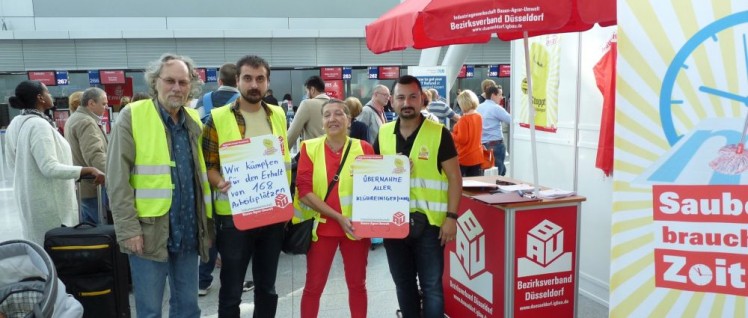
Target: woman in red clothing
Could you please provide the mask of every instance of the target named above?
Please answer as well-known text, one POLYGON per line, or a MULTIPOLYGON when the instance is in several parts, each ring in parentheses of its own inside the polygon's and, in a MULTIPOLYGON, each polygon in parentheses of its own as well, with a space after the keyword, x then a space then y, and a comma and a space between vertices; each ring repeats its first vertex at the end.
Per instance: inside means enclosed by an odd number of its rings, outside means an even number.
POLYGON ((302 142, 298 167, 296 208, 306 215, 313 214, 318 222, 313 234, 312 244, 307 254, 307 270, 306 281, 301 301, 301 318, 318 316, 320 298, 325 286, 336 250, 340 248, 344 265, 345 277, 349 292, 349 304, 352 318, 366 317, 367 311, 366 268, 369 249, 371 243, 370 239, 361 239, 355 236, 351 221, 352 179, 350 167, 357 155, 374 154, 372 146, 365 141, 347 137, 347 131, 351 121, 349 111, 343 101, 332 99, 322 105, 323 126, 326 134, 320 137, 302 142), (339 170, 339 181, 331 183, 339 170), (340 170, 341 161, 345 162, 340 170), (332 183, 332 190, 328 190, 332 183))
POLYGON ((482 134, 482 116, 476 111, 478 104, 478 97, 470 90, 465 90, 457 96, 457 102, 464 114, 453 128, 452 135, 458 154, 459 163, 462 176, 478 176, 482 175, 481 163, 484 161, 482 150, 481 138, 482 134))

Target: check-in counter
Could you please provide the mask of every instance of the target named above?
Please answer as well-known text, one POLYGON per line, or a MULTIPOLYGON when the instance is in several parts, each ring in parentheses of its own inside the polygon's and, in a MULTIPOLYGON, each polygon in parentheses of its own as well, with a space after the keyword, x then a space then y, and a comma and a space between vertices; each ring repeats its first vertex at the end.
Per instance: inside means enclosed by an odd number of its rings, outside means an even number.
MULTIPOLYGON (((465 188, 458 212, 458 227, 456 240, 445 247, 445 267, 443 281, 445 296, 445 308, 447 316, 455 318, 470 317, 575 317, 578 286, 578 272, 579 228, 581 204, 586 198, 578 196, 542 200, 523 197, 516 193, 498 194, 492 198, 483 195, 489 194, 493 188, 465 188), (481 197, 483 202, 474 198, 481 197)), ((520 181, 498 176, 484 176, 464 179, 494 184, 498 181, 518 183, 520 181)))

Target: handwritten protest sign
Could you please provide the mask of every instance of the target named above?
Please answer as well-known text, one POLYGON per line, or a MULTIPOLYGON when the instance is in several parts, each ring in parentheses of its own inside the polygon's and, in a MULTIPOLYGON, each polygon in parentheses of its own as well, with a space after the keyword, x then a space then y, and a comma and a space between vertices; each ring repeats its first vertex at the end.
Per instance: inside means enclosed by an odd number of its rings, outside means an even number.
POLYGON ((272 135, 264 135, 247 139, 225 143, 220 147, 219 152, 222 173, 225 180, 231 184, 227 197, 229 201, 235 225, 237 229, 245 230, 289 220, 293 214, 293 209, 283 155, 286 150, 277 137, 272 135))
POLYGON ((352 222, 357 236, 362 237, 403 238, 409 234, 410 186, 410 165, 408 157, 401 155, 390 155, 384 156, 368 155, 357 157, 356 161, 352 164, 353 176, 352 222))

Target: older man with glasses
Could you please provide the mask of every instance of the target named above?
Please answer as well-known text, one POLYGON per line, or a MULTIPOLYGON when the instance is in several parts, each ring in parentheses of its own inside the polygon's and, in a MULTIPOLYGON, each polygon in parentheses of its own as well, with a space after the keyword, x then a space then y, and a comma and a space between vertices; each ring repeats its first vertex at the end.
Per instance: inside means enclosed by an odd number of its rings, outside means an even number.
POLYGON ((212 223, 208 224, 212 211, 212 201, 200 139, 202 127, 198 111, 184 106, 194 97, 198 96, 201 83, 191 58, 165 53, 160 59, 152 63, 144 74, 151 98, 132 103, 122 110, 113 129, 108 149, 107 168, 108 174, 107 185, 116 232, 122 251, 129 254, 137 317, 161 317, 166 278, 170 286, 170 317, 201 317, 198 302, 198 259, 208 262, 208 251, 214 236, 212 223))
POLYGON ((387 121, 384 113, 384 109, 390 98, 390 89, 383 85, 378 85, 373 88, 371 100, 363 107, 361 114, 356 117, 356 120, 365 124, 368 128, 368 143, 373 144, 379 131, 379 127, 387 121))

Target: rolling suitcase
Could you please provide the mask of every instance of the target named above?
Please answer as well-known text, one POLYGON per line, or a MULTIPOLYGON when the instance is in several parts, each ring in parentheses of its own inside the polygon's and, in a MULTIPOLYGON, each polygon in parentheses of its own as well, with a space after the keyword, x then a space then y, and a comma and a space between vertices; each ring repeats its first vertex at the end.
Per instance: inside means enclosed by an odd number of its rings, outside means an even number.
MULTIPOLYGON (((84 318, 99 318, 110 317, 125 318, 130 316, 128 275, 129 271, 128 257, 120 251, 113 225, 104 224, 96 225, 88 223, 82 223, 74 227, 62 227, 53 229, 47 232, 45 236, 44 248, 53 260, 59 276, 67 288, 67 292, 75 297, 84 307, 84 318)), ((99 200, 100 220, 104 220, 102 216, 103 209, 101 200, 99 200)))

